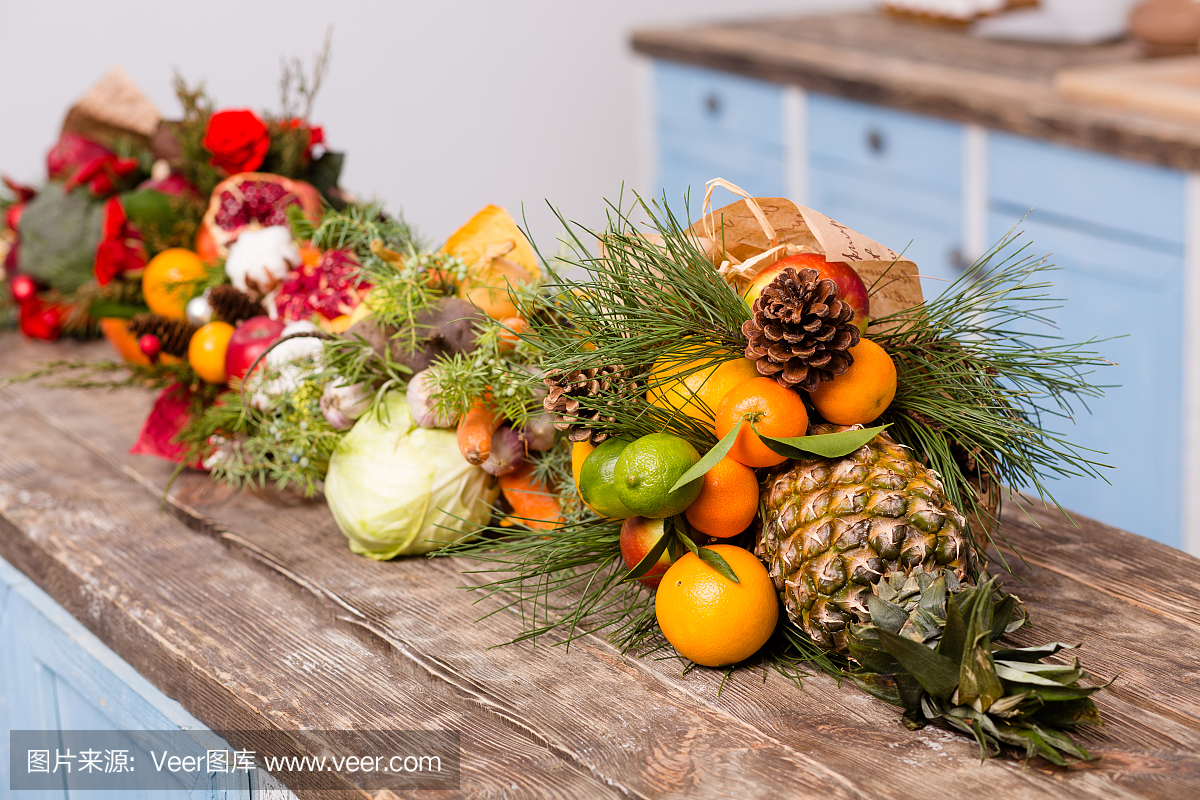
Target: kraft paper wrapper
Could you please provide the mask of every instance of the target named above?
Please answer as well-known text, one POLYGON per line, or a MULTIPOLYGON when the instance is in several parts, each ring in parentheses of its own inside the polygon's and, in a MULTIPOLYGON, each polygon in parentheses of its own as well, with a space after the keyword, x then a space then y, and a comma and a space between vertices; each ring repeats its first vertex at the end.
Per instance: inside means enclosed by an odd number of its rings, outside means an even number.
POLYGON ((147 146, 158 130, 161 120, 159 113, 153 104, 134 83, 124 69, 118 66, 112 69, 69 110, 63 124, 62 132, 79 134, 111 148, 120 139, 131 139, 147 146))
POLYGON ((705 214, 691 229, 709 249, 723 276, 742 293, 760 271, 781 258, 801 252, 813 252, 823 255, 829 260, 846 262, 856 270, 868 287, 877 285, 870 297, 870 314, 875 318, 911 308, 924 302, 916 263, 901 258, 895 251, 812 209, 798 205, 784 198, 752 198, 736 187, 718 179, 711 184, 720 185, 746 198, 705 214))

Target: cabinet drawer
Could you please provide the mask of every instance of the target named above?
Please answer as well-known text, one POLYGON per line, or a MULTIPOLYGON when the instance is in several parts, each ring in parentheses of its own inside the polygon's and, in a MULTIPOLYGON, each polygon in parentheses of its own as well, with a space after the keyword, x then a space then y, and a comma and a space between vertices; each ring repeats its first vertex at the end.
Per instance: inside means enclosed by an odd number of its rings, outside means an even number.
MULTIPOLYGON (((1044 256, 1060 269, 1042 275, 1055 286, 1044 294, 1063 301, 1042 303, 1064 307, 1046 312, 1059 329, 1042 328, 1039 332, 1061 336, 1064 343, 1079 343, 1094 337, 1112 339, 1089 347, 1114 363, 1086 377, 1095 385, 1106 386, 1104 399, 1087 401, 1090 411, 1077 402, 1073 421, 1050 416, 1041 423, 1075 444, 1103 452, 1090 457, 1115 469, 1102 470, 1112 485, 1094 478, 1070 477, 1046 482, 1048 490, 1065 508, 1177 548, 1181 546, 1181 463, 1180 428, 1182 409, 1181 355, 1183 258, 1119 243, 1041 222, 1031 217, 1021 225, 1030 251, 1044 256), (1150 309, 1152 313, 1134 314, 1130 309, 1150 309)), ((991 214, 988 232, 997 239, 1018 222, 1011 215, 991 214)))
POLYGON ((744 140, 780 146, 784 144, 783 91, 779 85, 700 68, 664 62, 655 62, 655 87, 659 128, 685 132, 689 135, 710 138, 733 136, 744 140))
POLYGON ((1182 172, 1006 134, 988 133, 989 200, 993 209, 1004 214, 1019 216, 1031 211, 1031 217, 1061 228, 1073 228, 1079 232, 1170 253, 1181 253, 1185 229, 1185 176, 1182 172))
MULTIPOLYGON (((681 219, 685 191, 689 198, 687 210, 692 221, 699 220, 707 181, 716 177, 722 177, 743 188, 753 196, 781 197, 786 194, 782 147, 732 142, 732 137, 722 137, 718 140, 688 137, 664 131, 660 133, 659 171, 660 191, 665 192, 668 204, 681 219)), ((735 200, 735 196, 724 189, 714 191, 713 208, 719 208, 735 200)))
POLYGON ((962 127, 955 124, 847 100, 814 94, 808 99, 808 135, 812 166, 895 184, 960 192, 962 177, 962 127))
POLYGON ((961 215, 958 204, 942 191, 918 191, 911 187, 884 185, 832 171, 814 167, 809 174, 810 203, 812 207, 899 252, 918 266, 922 281, 922 292, 927 299, 938 295, 960 274, 961 250, 961 215))

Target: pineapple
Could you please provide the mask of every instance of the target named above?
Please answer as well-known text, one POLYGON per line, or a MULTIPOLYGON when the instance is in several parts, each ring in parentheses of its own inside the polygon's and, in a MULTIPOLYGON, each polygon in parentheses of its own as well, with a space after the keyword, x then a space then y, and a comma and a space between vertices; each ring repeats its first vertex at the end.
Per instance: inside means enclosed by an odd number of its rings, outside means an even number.
MULTIPOLYGON (((947 500, 937 475, 923 466, 904 448, 883 432, 871 442, 845 457, 787 462, 767 479, 761 496, 765 511, 755 554, 765 561, 791 619, 824 648, 846 654, 849 625, 871 621, 867 602, 874 584, 893 573, 936 572, 950 568, 959 580, 967 579, 972 564, 965 517, 947 500)), ((821 424, 811 433, 830 433, 846 428, 821 424)))
MULTIPOLYGON (((1069 759, 1092 760, 1092 756, 1064 732, 1079 725, 1102 723, 1090 695, 1102 688, 1078 683, 1095 677, 1074 664, 1041 663, 1041 659, 1072 648, 1061 643, 1024 648, 1004 648, 992 642, 1027 622, 1017 597, 1003 593, 994 578, 983 575, 978 585, 970 585, 972 562, 966 519, 947 499, 937 476, 884 432, 867 444, 845 457, 787 462, 769 476, 762 491, 764 515, 755 553, 764 560, 792 620, 823 648, 846 655, 852 663, 847 675, 867 693, 904 709, 904 725, 914 729, 934 721, 973 735, 984 758, 997 754, 1005 746, 1024 749, 1027 760, 1039 755, 1060 766, 1069 759)), ((827 433, 846 429, 822 424, 810 432, 827 433)))

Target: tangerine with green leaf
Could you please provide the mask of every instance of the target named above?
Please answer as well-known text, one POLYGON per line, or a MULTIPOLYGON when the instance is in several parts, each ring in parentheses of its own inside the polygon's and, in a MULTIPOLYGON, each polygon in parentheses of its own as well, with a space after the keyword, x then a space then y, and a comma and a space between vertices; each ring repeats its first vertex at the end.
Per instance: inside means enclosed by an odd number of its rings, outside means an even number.
POLYGON ((727 454, 703 476, 703 483, 699 496, 684 512, 689 523, 701 532, 717 538, 728 538, 743 532, 753 521, 759 510, 759 485, 753 470, 732 458, 727 454))
POLYGON ((738 578, 737 583, 724 576, 717 568, 691 552, 684 554, 663 575, 655 598, 655 612, 662 633, 681 655, 700 665, 714 667, 736 664, 755 654, 770 638, 778 621, 779 609, 774 585, 764 565, 749 550, 731 545, 715 545, 708 548, 722 557, 738 578))
POLYGON ((764 435, 779 438, 788 438, 805 435, 808 427, 808 414, 800 395, 794 391, 781 385, 771 378, 759 377, 741 383, 729 390, 720 402, 716 419, 716 435, 722 440, 741 420, 745 420, 728 455, 745 466, 755 468, 775 466, 786 460, 786 456, 774 452, 761 439, 755 430, 764 435))

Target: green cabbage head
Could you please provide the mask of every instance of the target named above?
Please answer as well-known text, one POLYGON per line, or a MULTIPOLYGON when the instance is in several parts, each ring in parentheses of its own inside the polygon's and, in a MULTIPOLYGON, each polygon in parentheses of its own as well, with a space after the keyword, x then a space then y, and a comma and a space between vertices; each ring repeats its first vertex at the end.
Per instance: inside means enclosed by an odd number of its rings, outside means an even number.
POLYGON ((462 458, 453 430, 417 428, 403 392, 390 392, 384 400, 386 412, 361 417, 341 440, 331 458, 325 481, 325 499, 340 529, 348 538, 351 551, 380 561, 402 555, 423 554, 455 539, 488 521, 498 490, 494 478, 462 458))

